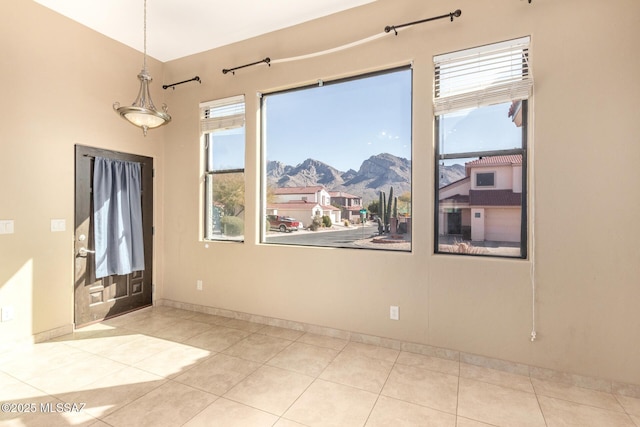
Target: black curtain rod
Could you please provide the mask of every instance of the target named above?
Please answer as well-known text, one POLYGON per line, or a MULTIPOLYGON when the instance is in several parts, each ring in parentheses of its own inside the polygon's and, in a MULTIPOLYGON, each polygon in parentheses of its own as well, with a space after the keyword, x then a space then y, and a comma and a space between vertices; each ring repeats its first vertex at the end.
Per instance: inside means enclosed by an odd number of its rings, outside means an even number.
POLYGON ((194 78, 186 80, 180 82, 167 85, 163 85, 162 88, 166 90, 167 89, 171 87, 172 88, 175 90, 175 86, 193 81, 197 81, 201 84, 201 80, 199 76, 195 76, 194 78))
MULTIPOLYGON (((397 29, 409 26, 426 22, 445 18, 449 17, 452 22, 455 18, 461 16, 461 11, 462 10, 458 9, 453 12, 443 15, 435 17, 425 19, 418 21, 393 26, 389 26, 385 27, 384 32, 388 33, 393 30, 397 36, 397 29)), ((235 71, 244 68, 260 64, 265 63, 270 66, 271 59, 267 56, 265 59, 251 63, 243 65, 228 69, 223 69, 221 73, 226 74, 230 72, 235 75, 235 71)))
POLYGON ((384 30, 387 33, 394 31, 396 36, 398 34, 397 29, 405 27, 423 23, 435 20, 443 19, 449 17, 452 23, 455 17, 461 17, 461 11, 462 10, 458 9, 453 12, 443 15, 412 22, 399 25, 386 26, 384 30))
POLYGON ((226 74, 230 72, 235 75, 236 70, 256 65, 263 63, 265 63, 270 67, 271 58, 267 57, 262 60, 247 64, 239 66, 229 69, 223 69, 221 73, 226 74))

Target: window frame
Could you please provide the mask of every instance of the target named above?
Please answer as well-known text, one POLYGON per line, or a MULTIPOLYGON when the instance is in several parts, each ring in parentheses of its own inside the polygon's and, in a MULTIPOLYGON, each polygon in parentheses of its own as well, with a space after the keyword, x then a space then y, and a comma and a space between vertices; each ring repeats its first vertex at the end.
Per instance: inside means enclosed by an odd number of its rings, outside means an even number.
POLYGON ((496 173, 495 171, 492 171, 488 172, 476 172, 475 175, 476 179, 475 182, 475 186, 478 187, 487 187, 494 188, 496 185, 496 173), (486 176, 487 178, 490 177, 490 183, 485 184, 480 182, 480 177, 482 176, 486 176))
MULTIPOLYGON (((529 101, 531 95, 532 79, 530 65, 530 36, 513 41, 518 42, 527 39, 526 47, 522 51, 522 82, 515 82, 518 91, 523 90, 527 84, 529 88, 529 95, 523 98, 515 97, 505 97, 499 102, 492 101, 485 103, 478 102, 476 109, 507 102, 519 101, 520 105, 522 121, 521 126, 521 148, 450 153, 440 154, 442 120, 445 115, 452 112, 464 110, 466 108, 455 108, 438 114, 434 106, 434 191, 434 237, 433 246, 435 255, 458 255, 480 257, 515 259, 528 259, 528 202, 529 196, 528 179, 528 145, 529 101), (447 252, 440 250, 440 161, 447 160, 477 158, 501 155, 522 155, 521 177, 522 183, 520 222, 520 256, 514 256, 499 254, 465 253, 447 252)), ((460 51, 465 52, 477 51, 493 46, 504 46, 511 41, 505 41, 460 51)), ((436 65, 434 72, 434 81, 440 82, 440 68, 436 65)), ((440 95, 438 86, 434 84, 434 104, 440 95)), ((494 186, 480 186, 484 188, 496 187, 496 177, 494 171, 494 186)), ((456 55, 455 51, 445 55, 456 55)), ((473 91, 461 95, 472 95, 473 91)), ((473 188, 474 176, 470 184, 473 188)), ((443 101, 437 100, 441 105, 443 101)))
MULTIPOLYGON (((410 191, 413 196, 413 154, 414 134, 413 130, 414 114, 413 92, 414 88, 414 71, 412 63, 389 68, 385 68, 377 70, 329 80, 317 80, 317 83, 307 84, 269 92, 262 92, 258 93, 260 100, 260 155, 261 161, 260 184, 261 191, 260 208, 260 228, 258 239, 259 244, 272 245, 284 244, 277 242, 270 242, 266 240, 268 226, 267 215, 267 155, 266 130, 267 126, 266 117, 265 98, 271 95, 285 94, 292 92, 297 92, 320 87, 367 79, 372 77, 404 71, 410 71, 409 104, 410 108, 409 119, 409 138, 411 146, 409 162, 410 162, 410 191)), ((314 245, 293 243, 286 246, 320 248, 354 249, 350 247, 325 245, 314 245)), ((383 250, 401 253, 413 253, 414 247, 413 238, 413 231, 411 231, 410 246, 408 250, 394 250, 386 248, 382 245, 378 250, 383 250)), ((413 221, 412 203, 409 203, 409 216, 413 221)), ((359 195, 359 199, 363 204, 363 197, 359 195)), ((355 249, 370 249, 363 247, 355 249)))
POLYGON ((200 103, 200 109, 201 113, 200 120, 202 147, 202 199, 203 203, 201 211, 202 217, 202 225, 201 240, 205 242, 228 242, 245 243, 244 232, 242 239, 227 238, 223 239, 213 237, 214 233, 211 229, 211 210, 213 206, 213 181, 215 176, 222 176, 230 174, 241 173, 243 182, 245 202, 246 205, 246 178, 245 174, 246 164, 246 101, 244 95, 238 95, 200 103), (241 128, 243 134, 242 141, 243 147, 242 168, 225 168, 215 169, 212 164, 210 169, 209 161, 214 142, 215 132, 241 128), (237 112, 220 116, 216 118, 211 118, 208 113, 216 108, 221 108, 241 105, 242 119, 237 112), (242 120, 242 124, 238 126, 238 120, 242 120))
POLYGON ((439 152, 440 140, 439 139, 442 116, 435 116, 435 161, 434 176, 435 180, 434 211, 434 253, 445 255, 457 255, 496 258, 519 259, 528 259, 528 194, 529 192, 527 180, 528 160, 528 100, 521 100, 522 118, 522 123, 521 127, 522 137, 522 147, 517 149, 496 150, 471 152, 440 154, 439 152), (439 193, 439 187, 440 173, 438 165, 440 161, 478 157, 498 156, 499 155, 522 155, 522 171, 521 175, 522 183, 522 188, 520 244, 520 256, 499 255, 489 254, 468 254, 444 252, 439 249, 439 230, 440 226, 439 221, 440 206, 439 193))

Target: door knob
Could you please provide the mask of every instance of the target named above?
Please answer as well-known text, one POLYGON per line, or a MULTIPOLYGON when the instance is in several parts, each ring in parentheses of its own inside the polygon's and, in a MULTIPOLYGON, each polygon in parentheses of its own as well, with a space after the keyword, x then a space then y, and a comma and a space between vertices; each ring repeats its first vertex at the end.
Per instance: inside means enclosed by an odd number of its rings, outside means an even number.
POLYGON ((88 253, 95 253, 95 250, 89 250, 84 247, 81 247, 79 250, 79 255, 83 256, 87 256, 88 253))

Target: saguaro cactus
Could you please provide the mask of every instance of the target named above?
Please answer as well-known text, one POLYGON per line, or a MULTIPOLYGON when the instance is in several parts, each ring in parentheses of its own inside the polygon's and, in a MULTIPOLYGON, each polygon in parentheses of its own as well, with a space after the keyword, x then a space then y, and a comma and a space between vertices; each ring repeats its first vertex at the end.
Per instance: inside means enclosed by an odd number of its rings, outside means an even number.
POLYGON ((393 218, 397 218, 398 216, 398 211, 397 207, 398 201, 398 197, 394 197, 393 210, 393 218))
POLYGON ((390 220, 392 212, 393 191, 393 187, 390 187, 390 190, 388 202, 385 206, 386 210, 385 211, 385 223, 386 225, 390 224, 390 220))

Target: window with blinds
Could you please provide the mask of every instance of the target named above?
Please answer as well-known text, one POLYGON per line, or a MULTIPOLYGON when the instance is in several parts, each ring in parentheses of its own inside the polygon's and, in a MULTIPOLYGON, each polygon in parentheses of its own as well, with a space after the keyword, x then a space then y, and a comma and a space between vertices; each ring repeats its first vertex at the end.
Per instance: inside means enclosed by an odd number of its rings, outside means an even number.
POLYGON ((244 230, 245 180, 244 175, 245 153, 245 108, 244 95, 232 97, 200 104, 200 127, 203 137, 204 179, 204 228, 203 239, 208 240, 243 241, 244 230))
POLYGON ((218 100, 207 102, 200 104, 200 122, 201 132, 205 133, 229 129, 239 128, 244 126, 245 118, 245 108, 244 95, 241 95, 218 100))
POLYGON ((527 132, 528 100, 532 92, 533 83, 529 49, 530 37, 516 39, 440 55, 434 57, 434 93, 436 181, 435 200, 435 252, 462 255, 474 255, 527 258, 527 132))
POLYGON ((533 81, 529 61, 529 51, 530 37, 525 37, 517 39, 441 55, 434 57, 435 74, 434 91, 434 112, 436 116, 453 111, 468 108, 486 106, 508 101, 528 99, 532 89, 533 81))

